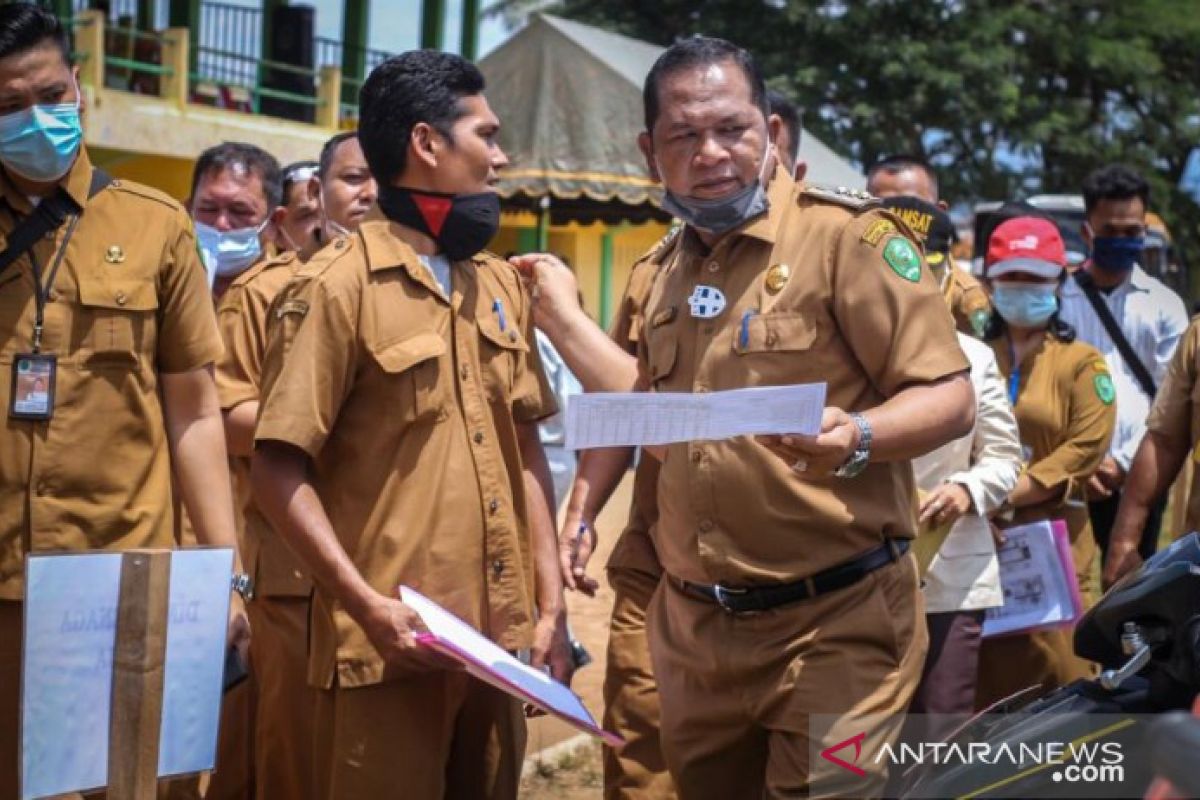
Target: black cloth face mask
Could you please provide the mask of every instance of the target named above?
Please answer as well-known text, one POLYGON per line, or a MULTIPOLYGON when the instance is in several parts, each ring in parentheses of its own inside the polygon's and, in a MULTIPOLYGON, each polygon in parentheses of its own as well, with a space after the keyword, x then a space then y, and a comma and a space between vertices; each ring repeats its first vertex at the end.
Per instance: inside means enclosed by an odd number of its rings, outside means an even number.
POLYGON ((447 194, 390 186, 379 186, 378 205, 388 219, 429 235, 452 262, 467 259, 484 250, 499 228, 501 208, 499 196, 493 192, 469 194, 447 194))

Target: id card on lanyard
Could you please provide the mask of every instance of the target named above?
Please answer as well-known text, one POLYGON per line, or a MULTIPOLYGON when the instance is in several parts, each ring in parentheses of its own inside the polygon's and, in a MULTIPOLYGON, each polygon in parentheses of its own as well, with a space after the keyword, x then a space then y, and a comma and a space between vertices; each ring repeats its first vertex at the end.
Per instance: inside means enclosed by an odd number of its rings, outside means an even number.
POLYGON ((69 241, 79 219, 79 215, 73 215, 44 282, 36 257, 31 248, 28 252, 34 278, 36 307, 31 352, 15 354, 12 365, 9 418, 23 420, 49 420, 53 417, 57 371, 57 356, 41 352, 46 303, 69 241))

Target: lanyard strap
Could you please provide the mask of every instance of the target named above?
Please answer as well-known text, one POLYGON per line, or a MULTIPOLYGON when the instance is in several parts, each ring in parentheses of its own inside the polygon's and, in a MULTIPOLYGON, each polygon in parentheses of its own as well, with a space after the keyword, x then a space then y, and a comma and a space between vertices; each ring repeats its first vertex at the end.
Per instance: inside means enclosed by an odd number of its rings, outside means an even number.
POLYGON ((1006 335, 1007 340, 1011 366, 1011 370, 1008 381, 1008 393, 1011 405, 1015 408, 1020 390, 1020 367, 1016 357, 1015 348, 1010 335, 1006 335))
POLYGON ((45 281, 43 281, 41 271, 36 257, 32 249, 28 250, 35 286, 35 316, 32 345, 32 351, 35 355, 40 352, 42 336, 44 327, 44 311, 58 271, 64 257, 68 244, 80 218, 78 214, 71 216, 64 237, 55 254, 45 281))

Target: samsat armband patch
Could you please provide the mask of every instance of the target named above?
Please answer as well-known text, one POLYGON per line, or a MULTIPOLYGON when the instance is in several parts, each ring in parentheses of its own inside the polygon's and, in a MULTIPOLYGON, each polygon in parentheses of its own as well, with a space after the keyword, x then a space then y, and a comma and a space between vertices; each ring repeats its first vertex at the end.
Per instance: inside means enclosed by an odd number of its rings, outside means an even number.
POLYGON ((1097 374, 1094 378, 1094 385, 1098 398, 1106 405, 1111 405, 1115 399, 1115 388, 1111 376, 1106 373, 1102 374, 1097 374))

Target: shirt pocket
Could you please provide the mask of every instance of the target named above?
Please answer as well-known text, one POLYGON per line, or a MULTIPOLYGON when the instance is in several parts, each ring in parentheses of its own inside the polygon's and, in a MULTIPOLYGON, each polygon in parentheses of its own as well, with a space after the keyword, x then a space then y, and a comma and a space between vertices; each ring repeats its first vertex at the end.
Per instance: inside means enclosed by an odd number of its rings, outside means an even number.
POLYGON ((155 358, 157 318, 159 299, 154 280, 140 278, 94 277, 84 275, 79 281, 79 303, 83 310, 79 332, 79 351, 87 367, 134 367, 143 362, 152 362, 155 358))
POLYGON ((446 416, 444 383, 440 379, 440 363, 447 352, 447 345, 441 336, 432 332, 421 332, 408 337, 369 346, 372 355, 390 385, 387 394, 397 402, 389 411, 398 415, 402 424, 432 422, 446 416))
POLYGON ((530 348, 518 329, 510 326, 502 331, 497 321, 490 318, 476 320, 481 335, 479 355, 480 367, 484 386, 489 402, 507 404, 514 395, 519 360, 526 357, 530 348))
POLYGON ((813 358, 798 359, 796 354, 805 353, 812 355, 818 336, 818 327, 809 315, 793 312, 778 312, 751 316, 734 330, 733 349, 740 357, 739 361, 745 372, 746 385, 781 385, 801 382, 807 374, 813 372, 813 358))

